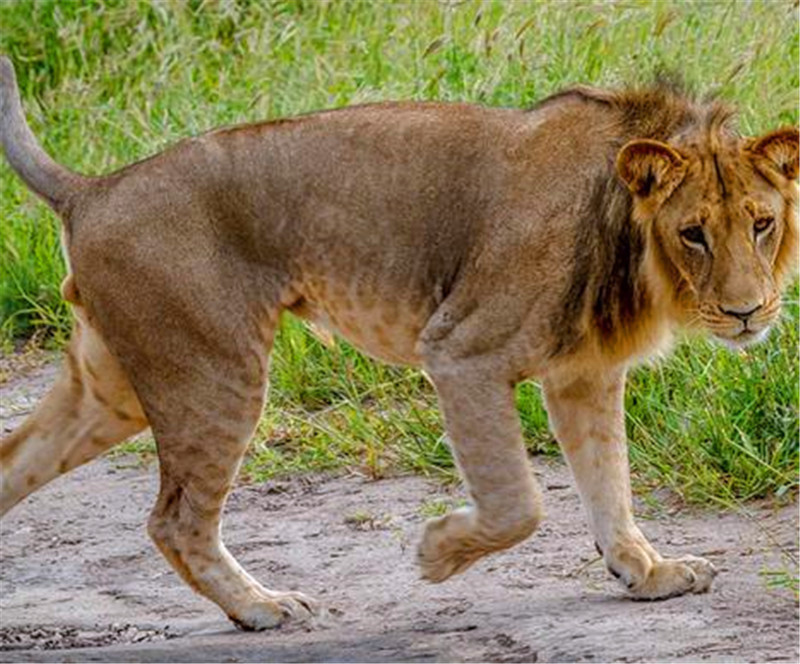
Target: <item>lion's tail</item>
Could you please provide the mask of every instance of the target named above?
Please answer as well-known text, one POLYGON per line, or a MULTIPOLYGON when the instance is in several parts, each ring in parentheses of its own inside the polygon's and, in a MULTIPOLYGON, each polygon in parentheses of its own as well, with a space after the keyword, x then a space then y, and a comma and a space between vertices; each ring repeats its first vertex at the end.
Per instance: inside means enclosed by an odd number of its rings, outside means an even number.
POLYGON ((54 161, 41 147, 27 124, 22 108, 14 68, 9 58, 0 55, 0 142, 10 165, 31 190, 40 196, 57 211, 61 210, 71 195, 84 186, 88 179, 67 169, 54 161))

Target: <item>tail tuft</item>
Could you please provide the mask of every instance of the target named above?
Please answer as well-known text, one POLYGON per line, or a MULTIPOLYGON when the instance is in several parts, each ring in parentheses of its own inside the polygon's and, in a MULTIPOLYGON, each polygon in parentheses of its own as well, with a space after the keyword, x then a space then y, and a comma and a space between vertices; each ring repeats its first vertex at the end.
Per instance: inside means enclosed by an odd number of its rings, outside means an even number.
POLYGON ((71 171, 57 163, 43 150, 28 126, 22 109, 19 91, 12 62, 7 56, 0 56, 0 142, 10 165, 31 190, 42 198, 57 211, 61 210, 70 196, 86 182, 86 178, 71 171))

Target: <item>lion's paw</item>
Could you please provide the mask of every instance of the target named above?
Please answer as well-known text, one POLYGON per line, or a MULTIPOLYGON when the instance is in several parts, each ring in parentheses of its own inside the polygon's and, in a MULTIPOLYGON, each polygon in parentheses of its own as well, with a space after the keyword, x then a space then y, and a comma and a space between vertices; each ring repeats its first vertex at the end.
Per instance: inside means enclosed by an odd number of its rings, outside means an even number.
POLYGON ((247 605, 234 616, 229 616, 232 622, 240 629, 244 631, 259 631, 278 627, 289 619, 300 621, 307 620, 318 613, 318 605, 315 600, 299 592, 270 592, 262 598, 247 605))
POLYGON ((630 589, 633 599, 652 600, 673 597, 689 593, 703 593, 709 590, 717 571, 710 561, 694 556, 685 556, 680 558, 660 561, 654 564, 647 577, 642 583, 633 585, 630 589))
POLYGON ((709 561, 703 558, 689 555, 680 558, 675 561, 686 565, 691 568, 695 575, 695 580, 691 592, 696 593, 704 593, 709 591, 714 577, 719 573, 714 565, 709 561))
POLYGON ((426 524, 424 534, 418 550, 418 560, 423 578, 434 583, 442 582, 451 576, 463 571, 489 551, 486 547, 480 545, 479 539, 475 537, 475 521, 472 511, 468 509, 459 509, 443 517, 429 520, 426 524))

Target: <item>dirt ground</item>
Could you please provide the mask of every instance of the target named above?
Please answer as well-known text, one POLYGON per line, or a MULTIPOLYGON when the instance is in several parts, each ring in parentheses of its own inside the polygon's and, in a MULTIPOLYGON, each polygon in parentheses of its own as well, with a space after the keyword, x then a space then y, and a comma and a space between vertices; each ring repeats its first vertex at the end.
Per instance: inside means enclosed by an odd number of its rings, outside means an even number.
MULTIPOLYGON (((357 476, 304 478, 237 488, 230 499, 224 528, 229 547, 250 572, 274 589, 298 589, 317 597, 326 609, 314 622, 261 633, 237 632, 215 606, 193 594, 159 555, 145 533, 145 522, 157 491, 157 469, 129 457, 103 458, 52 483, 10 512, 0 526, 0 662, 303 661, 488 661, 501 662, 626 661, 798 661, 798 606, 788 591, 768 589, 762 572, 786 567, 780 548, 797 553, 797 507, 749 506, 750 514, 662 510, 642 521, 644 530, 665 554, 692 553, 710 558, 721 571, 710 594, 653 602, 630 602, 598 561, 575 493, 564 465, 536 460, 546 494, 548 518, 536 536, 511 551, 488 558, 463 575, 438 586, 419 581, 413 558, 426 504, 457 497, 419 476, 371 482, 357 476)), ((51 363, 22 372, 1 387, 3 429, 15 428, 52 379, 55 367, 51 363)))

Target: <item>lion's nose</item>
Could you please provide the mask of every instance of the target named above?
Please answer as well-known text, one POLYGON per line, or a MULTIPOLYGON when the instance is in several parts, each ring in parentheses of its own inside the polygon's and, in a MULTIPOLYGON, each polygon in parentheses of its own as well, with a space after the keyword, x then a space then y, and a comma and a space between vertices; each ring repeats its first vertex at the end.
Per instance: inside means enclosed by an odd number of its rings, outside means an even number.
POLYGON ((763 303, 754 303, 750 302, 741 305, 733 306, 724 306, 720 305, 720 309, 724 314, 735 317, 743 321, 746 321, 756 312, 763 307, 763 303))

